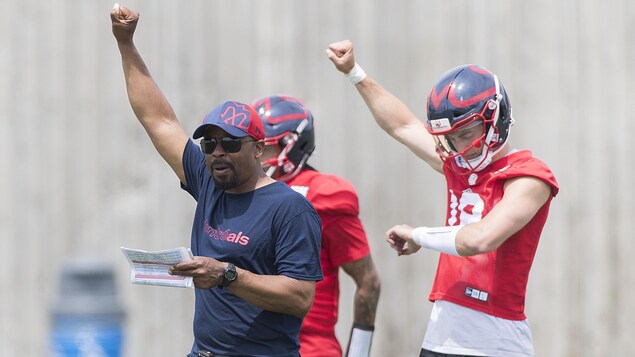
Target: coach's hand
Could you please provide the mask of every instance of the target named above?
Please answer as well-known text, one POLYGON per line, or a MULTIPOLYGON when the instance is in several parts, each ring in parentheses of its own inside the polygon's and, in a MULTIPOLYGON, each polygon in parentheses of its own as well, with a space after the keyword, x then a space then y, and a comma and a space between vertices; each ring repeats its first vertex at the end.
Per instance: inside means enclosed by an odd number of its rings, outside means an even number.
POLYGON ((203 289, 209 289, 218 285, 222 282, 224 269, 226 264, 210 257, 196 256, 191 260, 176 264, 170 267, 169 272, 170 275, 175 275, 193 277, 193 281, 196 288, 203 289))
POLYGON ((110 14, 111 18, 113 35, 114 35, 118 42, 123 42, 130 41, 131 43, 139 18, 139 13, 126 8, 116 3, 113 8, 110 14))

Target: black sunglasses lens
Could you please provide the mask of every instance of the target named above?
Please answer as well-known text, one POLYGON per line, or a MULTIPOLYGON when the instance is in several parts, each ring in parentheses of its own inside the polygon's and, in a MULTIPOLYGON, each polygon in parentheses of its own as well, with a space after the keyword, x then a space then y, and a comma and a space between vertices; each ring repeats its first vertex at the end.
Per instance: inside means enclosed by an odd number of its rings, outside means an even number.
POLYGON ((204 154, 209 154, 213 153, 217 143, 216 140, 212 139, 201 139, 200 144, 201 149, 204 154))
MULTIPOLYGON (((241 151, 242 141, 238 138, 234 139, 226 137, 221 139, 220 142, 221 146, 226 153, 235 153, 241 151)), ((201 149, 204 154, 212 154, 220 141, 214 138, 210 139, 201 139, 200 143, 201 149)))
POLYGON ((240 151, 242 143, 240 139, 231 139, 226 137, 222 139, 221 140, 221 145, 224 151, 228 153, 235 153, 240 151))
POLYGON ((213 153, 218 142, 216 139, 201 139, 200 143, 201 149, 204 154, 211 154, 213 153))

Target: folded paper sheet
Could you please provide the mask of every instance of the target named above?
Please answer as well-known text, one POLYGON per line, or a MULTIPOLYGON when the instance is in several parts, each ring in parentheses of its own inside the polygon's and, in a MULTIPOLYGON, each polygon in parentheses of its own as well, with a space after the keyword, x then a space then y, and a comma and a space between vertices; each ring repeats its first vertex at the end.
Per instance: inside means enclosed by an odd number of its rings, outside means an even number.
POLYGON ((130 264, 131 268, 131 282, 135 284, 155 285, 186 288, 194 286, 192 277, 187 277, 167 274, 170 266, 180 262, 193 259, 193 255, 189 249, 184 247, 175 248, 157 251, 147 251, 122 247, 121 248, 123 252, 130 264))

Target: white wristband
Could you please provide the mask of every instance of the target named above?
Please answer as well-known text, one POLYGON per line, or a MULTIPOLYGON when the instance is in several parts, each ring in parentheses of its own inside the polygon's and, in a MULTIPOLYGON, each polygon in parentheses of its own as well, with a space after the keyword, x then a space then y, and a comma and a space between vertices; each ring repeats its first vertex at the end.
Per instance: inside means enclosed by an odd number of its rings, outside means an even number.
POLYGON ((346 76, 353 85, 355 85, 360 82, 367 77, 367 75, 363 69, 356 62, 353 68, 352 68, 350 72, 346 74, 346 76))
POLYGON ((432 249, 444 253, 456 256, 460 256, 456 249, 456 236, 458 231, 464 226, 461 225, 457 226, 431 227, 419 227, 414 229, 412 233, 413 239, 415 243, 425 248, 432 249))
POLYGON ((368 357, 370 353, 370 348, 371 346, 374 329, 372 326, 361 326, 354 324, 351 333, 347 350, 346 357, 368 357))

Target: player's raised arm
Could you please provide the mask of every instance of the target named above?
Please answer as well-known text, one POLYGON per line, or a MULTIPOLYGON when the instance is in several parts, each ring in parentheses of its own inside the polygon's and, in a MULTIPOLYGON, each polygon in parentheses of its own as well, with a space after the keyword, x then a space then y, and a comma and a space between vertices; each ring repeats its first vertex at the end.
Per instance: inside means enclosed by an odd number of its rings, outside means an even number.
POLYGON ((139 18, 139 14, 116 3, 111 11, 112 31, 116 39, 121 56, 129 101, 136 116, 150 137, 156 149, 173 170, 182 182, 186 184, 182 163, 182 154, 189 137, 180 125, 171 106, 152 77, 134 43, 133 37, 139 18))
POLYGON ((348 39, 328 45, 326 52, 328 57, 339 71, 345 74, 355 86, 370 110, 377 124, 391 136, 406 146, 418 156, 425 161, 435 170, 441 172, 442 162, 436 153, 434 140, 427 131, 422 121, 400 100, 367 75, 355 61, 353 50, 353 45, 348 39))

